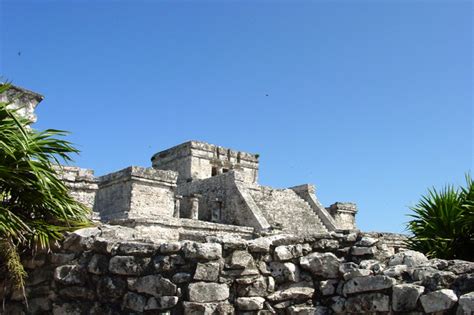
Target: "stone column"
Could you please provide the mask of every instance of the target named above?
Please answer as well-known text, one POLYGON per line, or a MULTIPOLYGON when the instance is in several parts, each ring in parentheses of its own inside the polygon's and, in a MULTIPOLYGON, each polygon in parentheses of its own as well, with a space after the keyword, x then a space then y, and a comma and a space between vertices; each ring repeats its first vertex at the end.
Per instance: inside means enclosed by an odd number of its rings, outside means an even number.
POLYGON ((175 205, 174 210, 173 217, 178 218, 180 217, 180 215, 181 199, 184 198, 180 195, 176 195, 175 198, 175 205))
POLYGON ((193 219, 198 220, 199 218, 199 198, 202 196, 198 194, 192 194, 190 198, 191 205, 190 214, 190 219, 193 219))
POLYGON ((349 230, 356 229, 355 218, 357 212, 357 208, 356 204, 347 202, 336 202, 329 207, 328 210, 333 217, 336 222, 338 229, 345 230, 349 230))

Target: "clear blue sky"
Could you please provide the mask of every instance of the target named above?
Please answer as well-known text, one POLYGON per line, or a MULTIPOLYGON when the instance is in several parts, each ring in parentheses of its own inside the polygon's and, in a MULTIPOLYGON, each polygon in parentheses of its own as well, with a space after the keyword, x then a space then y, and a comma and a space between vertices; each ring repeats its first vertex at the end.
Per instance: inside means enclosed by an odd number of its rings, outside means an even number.
POLYGON ((150 158, 153 153, 191 139, 201 140, 259 154, 261 163, 260 183, 283 188, 308 182, 316 184, 318 197, 327 206, 336 201, 355 201, 359 206, 358 225, 362 230, 402 232, 409 209, 429 187, 463 183, 465 173, 473 168, 473 4, 469 1, 119 1, 3 1, 0 5, 0 75, 14 83, 46 95, 39 107, 37 128, 58 128, 72 131, 70 138, 83 152, 75 161, 80 166, 94 169, 100 175, 131 165, 150 166, 150 158))

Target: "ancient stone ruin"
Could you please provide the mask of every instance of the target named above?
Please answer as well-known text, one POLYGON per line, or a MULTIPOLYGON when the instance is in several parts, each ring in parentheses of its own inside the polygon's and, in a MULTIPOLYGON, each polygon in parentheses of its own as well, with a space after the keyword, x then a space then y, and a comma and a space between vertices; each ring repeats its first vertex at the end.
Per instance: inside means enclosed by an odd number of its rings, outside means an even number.
MULTIPOLYGON (((27 305, 21 291, 10 287, 5 281, 0 287, 4 302, 3 311, 7 314, 293 314, 474 314, 474 263, 456 260, 427 259, 423 254, 405 249, 403 235, 384 233, 365 233, 357 230, 355 223, 356 204, 337 202, 325 208, 316 198, 314 185, 306 184, 282 190, 258 185, 259 156, 197 141, 190 141, 155 154, 151 159, 151 167, 131 167, 96 178, 92 171, 74 167, 60 167, 58 174, 70 189, 70 194, 93 210, 91 217, 96 226, 73 232, 51 252, 43 252, 24 259, 29 273, 26 290, 27 305)), ((23 91, 17 88, 3 98, 10 100, 23 91)))

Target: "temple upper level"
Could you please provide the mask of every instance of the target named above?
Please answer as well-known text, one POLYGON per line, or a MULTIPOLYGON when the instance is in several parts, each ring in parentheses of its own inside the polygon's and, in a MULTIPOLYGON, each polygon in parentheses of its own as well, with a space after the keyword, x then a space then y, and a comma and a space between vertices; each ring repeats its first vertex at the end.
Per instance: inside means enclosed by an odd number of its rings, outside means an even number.
POLYGON ((243 175, 244 181, 250 183, 256 183, 258 178, 258 167, 259 169, 258 155, 230 149, 198 141, 189 141, 184 143, 157 153, 151 159, 153 168, 158 169, 176 171, 179 175, 178 180, 178 184, 211 177, 234 170, 240 170, 243 175))

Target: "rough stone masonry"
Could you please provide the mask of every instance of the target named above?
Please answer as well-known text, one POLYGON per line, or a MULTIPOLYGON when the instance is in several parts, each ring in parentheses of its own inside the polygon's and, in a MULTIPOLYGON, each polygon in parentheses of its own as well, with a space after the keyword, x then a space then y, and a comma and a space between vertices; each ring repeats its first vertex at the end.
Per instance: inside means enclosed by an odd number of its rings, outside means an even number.
MULTIPOLYGON (((0 294, 3 298, 2 312, 6 314, 428 314, 474 314, 474 263, 463 261, 429 260, 421 253, 405 250, 403 235, 384 233, 362 233, 355 228, 356 205, 352 203, 337 202, 326 208, 316 198, 314 185, 304 184, 285 189, 277 189, 258 185, 258 155, 233 150, 197 141, 190 141, 155 154, 152 158, 152 167, 131 167, 99 177, 94 176, 93 171, 74 167, 60 167, 58 174, 69 188, 72 196, 92 209, 95 226, 74 232, 50 252, 37 253, 34 257, 25 257, 24 262, 29 274, 26 288, 27 304, 21 291, 15 290, 0 274, 0 294)), ((23 111, 27 117, 35 117, 33 110, 42 96, 16 87, 0 97, 23 111)))

